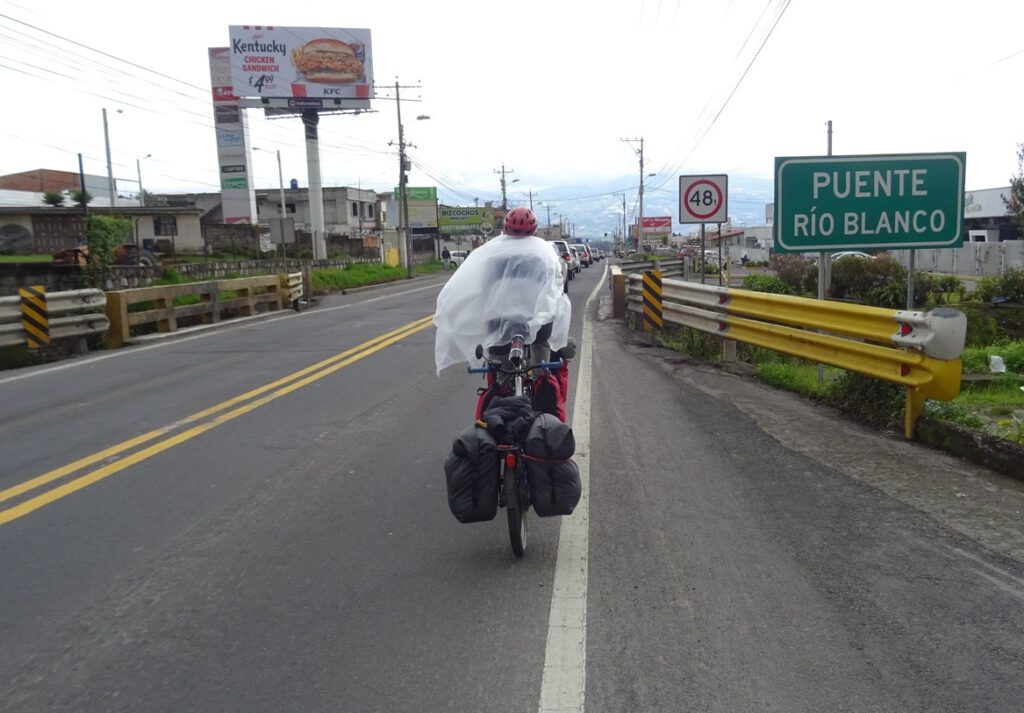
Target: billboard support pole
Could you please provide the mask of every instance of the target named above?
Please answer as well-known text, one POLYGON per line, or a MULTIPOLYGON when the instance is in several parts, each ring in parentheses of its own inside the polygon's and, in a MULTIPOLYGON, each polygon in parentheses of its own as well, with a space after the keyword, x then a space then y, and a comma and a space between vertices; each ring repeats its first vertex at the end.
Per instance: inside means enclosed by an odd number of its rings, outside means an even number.
POLYGON ((309 182, 310 217, 312 237, 313 258, 317 260, 326 259, 325 225, 322 184, 319 155, 318 132, 319 112, 315 109, 305 109, 302 113, 302 118, 305 129, 305 134, 309 182))

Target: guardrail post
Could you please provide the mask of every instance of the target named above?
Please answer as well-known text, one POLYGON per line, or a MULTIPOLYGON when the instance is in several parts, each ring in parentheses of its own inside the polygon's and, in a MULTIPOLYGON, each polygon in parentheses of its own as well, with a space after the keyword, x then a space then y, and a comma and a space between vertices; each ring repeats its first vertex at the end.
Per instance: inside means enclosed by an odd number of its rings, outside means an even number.
POLYGON ((626 276, 617 270, 613 270, 611 277, 612 283, 612 309, 614 318, 623 318, 626 314, 626 276))
POLYGON ((655 328, 663 329, 662 300, 662 280, 660 270, 652 270, 643 272, 642 289, 642 325, 643 331, 649 331, 655 328))
POLYGON ((924 409, 925 396, 915 387, 906 387, 905 412, 905 439, 912 440, 915 427, 917 421, 922 414, 924 409))
POLYGON ((19 289, 22 328, 26 335, 26 344, 29 349, 37 349, 50 344, 50 331, 45 286, 38 285, 19 289))
POLYGON ((733 340, 725 339, 723 341, 723 355, 722 357, 724 362, 737 362, 737 342, 733 340))
POLYGON ((210 285, 207 285, 204 291, 200 296, 203 302, 208 304, 208 312, 200 317, 203 324, 210 324, 220 322, 219 294, 215 282, 210 285))
POLYGON ((105 312, 109 321, 109 326, 105 340, 107 346, 111 348, 118 348, 124 345, 129 337, 129 330, 127 304, 125 292, 113 291, 106 294, 105 312))
POLYGON ((246 299, 246 305, 241 308, 241 313, 246 316, 253 316, 255 313, 255 305, 253 291, 253 286, 247 286, 240 289, 240 291, 246 299))

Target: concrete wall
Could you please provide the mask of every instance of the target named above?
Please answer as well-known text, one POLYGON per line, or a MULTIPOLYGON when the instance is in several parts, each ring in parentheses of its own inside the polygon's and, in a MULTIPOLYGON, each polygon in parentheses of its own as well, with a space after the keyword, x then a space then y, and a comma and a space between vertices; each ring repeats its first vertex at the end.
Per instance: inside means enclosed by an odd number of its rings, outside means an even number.
MULTIPOLYGON (((916 269, 934 272, 963 275, 994 276, 1011 267, 1024 268, 1024 241, 1005 241, 998 243, 964 243, 963 248, 923 249, 915 250, 915 265, 916 269)), ((904 266, 909 266, 909 251, 901 250, 890 253, 904 266)))

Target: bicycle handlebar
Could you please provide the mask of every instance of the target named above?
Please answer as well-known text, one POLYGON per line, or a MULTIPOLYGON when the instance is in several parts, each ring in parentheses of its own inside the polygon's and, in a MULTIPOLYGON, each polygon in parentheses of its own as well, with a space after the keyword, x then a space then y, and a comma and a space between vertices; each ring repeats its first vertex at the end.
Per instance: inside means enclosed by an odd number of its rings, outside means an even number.
MULTIPOLYGON (((535 367, 552 370, 558 370, 564 368, 565 364, 564 360, 561 359, 556 361, 543 361, 535 367)), ((468 373, 487 373, 493 370, 500 370, 499 368, 492 365, 486 365, 479 367, 470 366, 466 368, 468 373)), ((534 366, 516 370, 501 370, 507 373, 524 373, 534 366)))

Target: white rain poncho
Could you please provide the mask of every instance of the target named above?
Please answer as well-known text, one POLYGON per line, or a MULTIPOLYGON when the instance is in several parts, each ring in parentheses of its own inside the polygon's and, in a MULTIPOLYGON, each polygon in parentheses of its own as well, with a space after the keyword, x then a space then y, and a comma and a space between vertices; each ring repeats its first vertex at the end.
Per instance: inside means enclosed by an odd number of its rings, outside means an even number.
POLYGON ((477 344, 487 347, 510 342, 506 330, 512 322, 528 326, 527 344, 533 342, 540 328, 549 323, 553 323, 548 343, 553 351, 560 349, 567 344, 572 305, 565 293, 558 256, 550 243, 538 237, 516 237, 500 235, 470 253, 438 295, 433 322, 436 328, 435 362, 438 373, 450 365, 473 360, 477 344))

